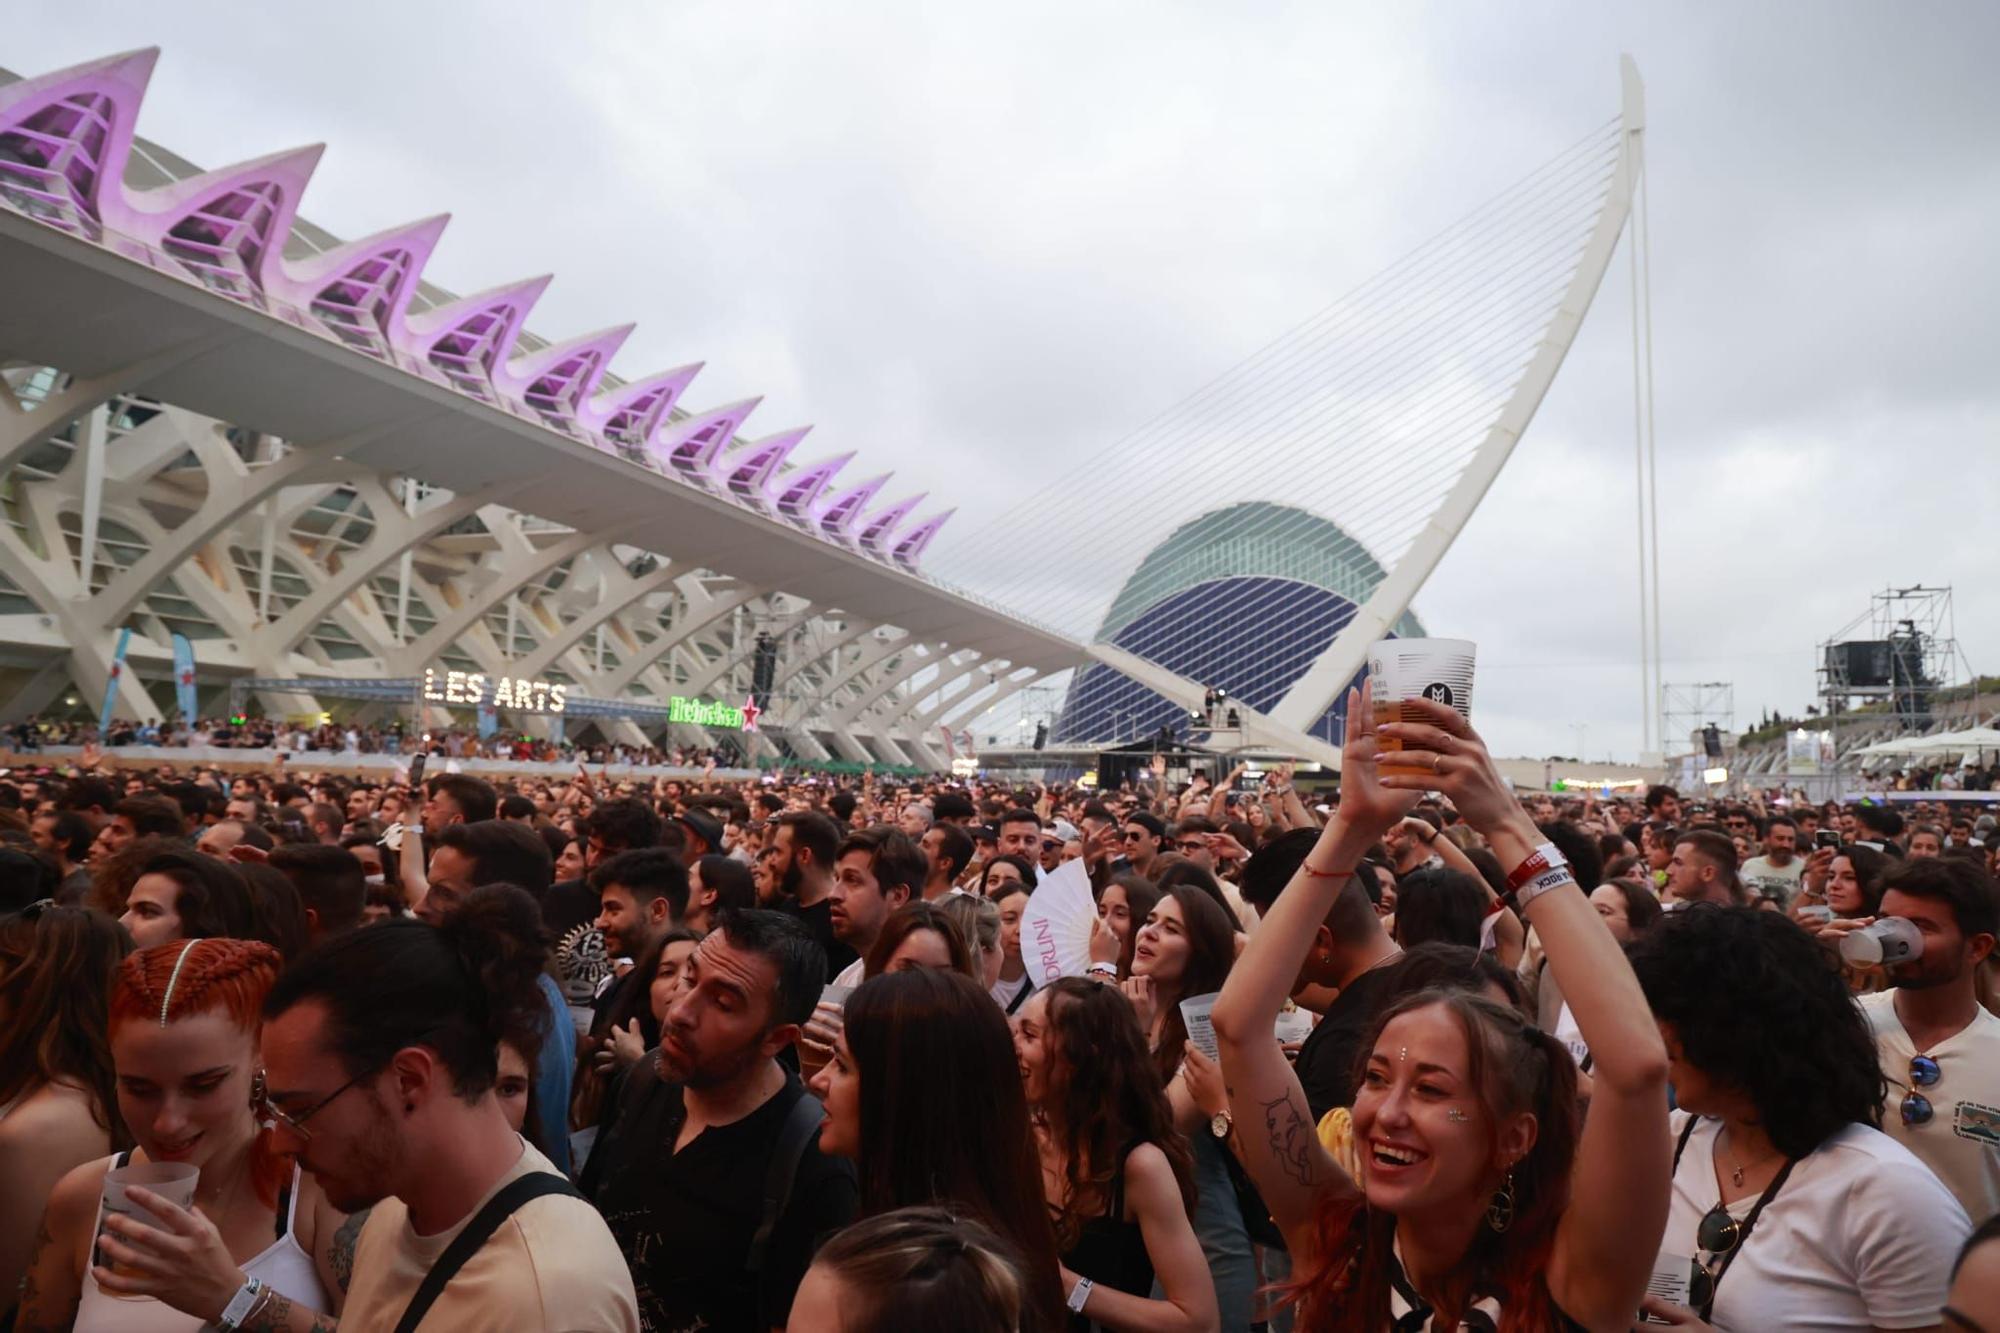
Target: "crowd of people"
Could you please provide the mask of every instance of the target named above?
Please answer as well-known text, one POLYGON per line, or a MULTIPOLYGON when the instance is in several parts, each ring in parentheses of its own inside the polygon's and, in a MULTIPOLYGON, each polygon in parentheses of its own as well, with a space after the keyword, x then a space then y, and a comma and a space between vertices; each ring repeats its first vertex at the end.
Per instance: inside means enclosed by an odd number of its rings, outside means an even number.
POLYGON ((1663 786, 1631 800, 1513 791, 1458 713, 1414 702, 1397 723, 1352 725, 1336 799, 1308 802, 1288 772, 1141 779, 1115 790, 940 779, 483 779, 460 771, 397 782, 309 769, 87 764, 12 770, 0 794, 0 1329, 46 1330, 797 1330, 801 1333, 1461 1329, 2000 1329, 2000 1021, 1990 983, 2000 912, 1995 824, 1935 805, 1697 802, 1663 786), (1023 937, 1048 877, 1089 887, 1098 911, 1084 963, 1054 977, 1023 937))
POLYGON ((398 719, 380 723, 269 719, 261 716, 198 718, 192 722, 115 719, 101 733, 95 722, 47 720, 35 714, 0 730, 0 736, 18 752, 32 754, 57 746, 117 750, 129 747, 198 747, 282 752, 294 756, 329 754, 410 756, 422 751, 450 759, 479 758, 541 763, 582 762, 657 767, 697 767, 738 762, 742 756, 716 747, 639 745, 595 739, 580 743, 567 737, 537 737, 507 728, 483 736, 477 728, 445 727, 422 731, 398 719))

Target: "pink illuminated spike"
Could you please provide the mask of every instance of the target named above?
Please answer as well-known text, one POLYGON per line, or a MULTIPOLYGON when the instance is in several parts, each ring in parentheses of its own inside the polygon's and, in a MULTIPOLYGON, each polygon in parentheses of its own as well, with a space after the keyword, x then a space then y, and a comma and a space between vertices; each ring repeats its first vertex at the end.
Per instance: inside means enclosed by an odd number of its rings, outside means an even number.
POLYGON ((400 350, 457 389, 488 402, 498 402, 493 379, 519 339, 527 314, 552 279, 548 274, 488 290, 406 318, 398 340, 400 350))
POLYGON ((324 328, 352 348, 380 360, 390 360, 395 337, 424 268, 451 216, 441 214, 395 227, 283 266, 283 276, 267 275, 266 290, 314 316, 324 328))
POLYGON ((817 518, 819 529, 823 535, 851 544, 853 540, 852 530, 865 506, 886 484, 893 474, 883 473, 835 496, 817 518))
POLYGON ((650 449, 668 468, 699 485, 710 487, 714 485, 713 465, 748 415, 762 400, 758 397, 730 404, 692 416, 681 422, 662 429, 650 449))
POLYGON ((96 241, 102 237, 102 200, 122 198, 121 180, 139 106, 160 52, 156 46, 90 62, 0 87, 0 201, 43 223, 96 241))
POLYGON ((103 202, 103 219, 107 227, 176 259, 187 273, 212 291, 263 307, 266 278, 278 277, 282 254, 301 197, 325 145, 313 145, 200 174, 154 190, 103 202))
POLYGON ((892 557, 897 565, 911 572, 918 572, 922 554, 941 528, 955 513, 955 509, 948 509, 926 519, 895 541, 892 557))
POLYGON ((521 357, 503 369, 505 374, 498 376, 502 390, 519 401, 551 427, 570 434, 578 433, 578 410, 604 376, 611 359, 636 326, 628 324, 573 339, 521 357))
POLYGON ((717 474, 725 479, 728 493, 761 510, 768 510, 772 502, 769 485, 787 458, 812 428, 808 426, 781 433, 756 442, 740 445, 721 461, 717 474))
POLYGON ((677 400, 702 367, 702 363, 695 363, 647 377, 602 394, 584 404, 578 416, 587 431, 592 432, 636 462, 645 458, 645 443, 669 416, 677 400))
POLYGON ((864 551, 877 556, 884 556, 886 543, 891 532, 905 520, 927 496, 926 492, 914 495, 872 514, 861 527, 858 543, 864 551))
POLYGON ((775 478, 771 486, 775 507, 779 514, 804 527, 811 527, 816 519, 822 496, 836 475, 855 455, 853 450, 794 469, 775 478))

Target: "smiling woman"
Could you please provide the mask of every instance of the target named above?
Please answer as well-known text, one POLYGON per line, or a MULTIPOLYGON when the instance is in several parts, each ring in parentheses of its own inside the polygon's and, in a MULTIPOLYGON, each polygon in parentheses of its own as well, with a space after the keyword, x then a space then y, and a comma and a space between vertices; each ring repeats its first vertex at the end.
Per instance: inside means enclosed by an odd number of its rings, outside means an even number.
POLYGON ((276 977, 280 961, 275 949, 258 942, 214 939, 173 942, 132 955, 121 965, 111 994, 109 1031, 119 1105, 138 1148, 77 1167, 55 1186, 23 1291, 19 1329, 118 1330, 132 1328, 196 1330, 260 1302, 274 1329, 306 1330, 327 1325, 316 1310, 337 1311, 341 1291, 332 1256, 342 1218, 258 1126, 264 1088, 256 1059, 260 1008, 276 977), (99 1206, 108 1171, 132 1163, 187 1163, 199 1171, 192 1210, 151 1195, 139 1199, 152 1217, 111 1216, 99 1206))

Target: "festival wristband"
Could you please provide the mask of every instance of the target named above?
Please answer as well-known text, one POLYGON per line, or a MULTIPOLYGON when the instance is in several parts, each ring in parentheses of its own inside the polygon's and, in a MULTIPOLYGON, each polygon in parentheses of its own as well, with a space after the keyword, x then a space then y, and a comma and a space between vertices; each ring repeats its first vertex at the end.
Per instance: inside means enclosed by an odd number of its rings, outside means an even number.
POLYGON ((1554 866, 1542 871, 1524 884, 1510 889, 1501 899, 1502 904, 1513 909, 1519 916, 1537 898, 1558 888, 1576 883, 1566 863, 1559 862, 1554 866))
POLYGON ((237 1333, 257 1303, 265 1287, 259 1278, 251 1275, 236 1292, 217 1320, 217 1324, 228 1333, 237 1333))
POLYGON ((1505 883, 1510 894, 1548 870, 1568 865, 1566 859, 1554 843, 1544 842, 1533 850, 1530 855, 1508 874, 1505 883))
POLYGON ((1066 1301, 1067 1308, 1074 1313, 1081 1313, 1095 1284, 1090 1278, 1080 1278, 1069 1294, 1066 1301))

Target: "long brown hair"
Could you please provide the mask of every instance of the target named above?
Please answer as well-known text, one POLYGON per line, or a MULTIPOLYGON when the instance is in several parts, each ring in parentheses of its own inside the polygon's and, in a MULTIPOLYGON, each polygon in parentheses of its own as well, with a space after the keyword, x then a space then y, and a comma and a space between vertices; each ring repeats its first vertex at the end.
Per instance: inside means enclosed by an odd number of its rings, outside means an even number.
POLYGON ((880 975, 863 983, 846 1001, 843 1033, 860 1078, 860 1143, 858 1157, 863 1216, 933 1202, 979 1219, 1009 1241, 1022 1262, 1029 1304, 1041 1314, 1041 1327, 1054 1331, 1065 1323, 1058 1256, 1009 1025, 986 990, 958 973, 926 968, 880 975))
POLYGON ((1130 977, 1132 960, 1138 931, 1162 894, 1152 880, 1135 872, 1128 871, 1113 876, 1108 887, 1119 887, 1126 897, 1130 928, 1120 947, 1120 955, 1117 961, 1118 976, 1121 981, 1130 977))
POLYGON ((53 1081, 78 1084, 90 1095, 92 1119, 109 1131, 115 1147, 129 1142, 117 1103, 115 1077, 108 1050, 108 996, 113 975, 132 945, 128 933, 111 918, 85 908, 36 905, 0 920, 0 1011, 7 1019, 0 1040, 0 1105, 5 1105, 53 1081))
MULTIPOLYGON (((1557 1225, 1568 1201, 1570 1176, 1580 1127, 1575 1064, 1567 1049, 1515 1011, 1464 990, 1426 990, 1407 997, 1380 1014, 1360 1048, 1358 1066, 1364 1068, 1384 1027, 1399 1015, 1435 1005, 1445 1007, 1463 1026, 1468 1048, 1468 1079, 1482 1105, 1497 1157, 1499 1125, 1524 1111, 1537 1118, 1534 1146, 1512 1167, 1513 1221, 1503 1233, 1481 1223, 1467 1252, 1433 1295, 1438 1328, 1453 1328, 1477 1297, 1496 1294, 1503 1304, 1500 1333, 1522 1333, 1554 1327, 1557 1321, 1544 1279, 1557 1225)), ((1298 1327, 1371 1333, 1388 1326, 1395 1215, 1369 1208, 1363 1189, 1323 1191, 1316 1206, 1313 1253, 1303 1256, 1286 1293, 1297 1302, 1298 1327)))
POLYGON ((1047 1046, 1051 1054, 1047 1089, 1042 1106, 1050 1136, 1064 1151, 1064 1197, 1048 1201, 1054 1210, 1057 1241, 1065 1251, 1076 1243, 1082 1223, 1108 1202, 1112 1182, 1133 1147, 1152 1142, 1168 1157, 1190 1217, 1195 1208, 1191 1149, 1174 1124, 1164 1085, 1130 1003, 1117 988, 1077 978, 1061 978, 1047 986, 1047 1046))
POLYGON ((1184 1059, 1188 1033, 1177 1000, 1219 992, 1235 959, 1235 937, 1226 912, 1206 893, 1194 884, 1179 882, 1164 887, 1162 896, 1178 904, 1189 949, 1187 960, 1172 1003, 1163 995, 1159 1041, 1153 1057, 1163 1083, 1170 1083, 1184 1059))

